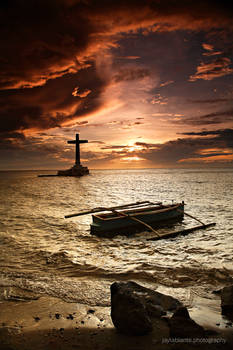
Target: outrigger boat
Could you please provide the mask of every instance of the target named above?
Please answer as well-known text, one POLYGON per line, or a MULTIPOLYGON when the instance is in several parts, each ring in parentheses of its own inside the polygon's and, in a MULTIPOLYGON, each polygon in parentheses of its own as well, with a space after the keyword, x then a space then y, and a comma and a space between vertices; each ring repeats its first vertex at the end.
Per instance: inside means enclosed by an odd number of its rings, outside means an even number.
POLYGON ((122 232, 126 232, 139 231, 145 229, 145 227, 151 229, 152 226, 167 224, 175 221, 182 220, 184 215, 184 203, 179 203, 167 205, 163 205, 162 203, 144 203, 143 207, 138 206, 130 207, 122 210, 117 210, 113 209, 111 213, 101 213, 92 215, 91 234, 101 235, 107 233, 122 232))
POLYGON ((181 234, 185 234, 198 229, 215 225, 215 223, 205 224, 196 218, 184 211, 184 200, 180 203, 164 204, 160 202, 153 203, 149 201, 143 201, 141 202, 131 203, 113 207, 99 207, 89 210, 64 216, 65 218, 69 218, 82 215, 93 214, 90 233, 100 236, 107 237, 111 237, 116 234, 122 234, 140 231, 146 228, 147 230, 154 232, 156 236, 148 239, 150 240, 154 240, 171 237, 181 234), (182 220, 184 216, 184 214, 198 221, 201 225, 188 229, 174 232, 164 233, 161 235, 153 228, 171 224, 182 220))

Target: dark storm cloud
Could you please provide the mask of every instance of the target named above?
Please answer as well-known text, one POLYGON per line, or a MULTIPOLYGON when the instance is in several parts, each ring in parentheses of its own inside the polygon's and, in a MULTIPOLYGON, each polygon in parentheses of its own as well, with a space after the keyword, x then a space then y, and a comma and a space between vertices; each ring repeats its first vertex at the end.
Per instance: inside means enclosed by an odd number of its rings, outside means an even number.
POLYGON ((17 151, 17 155, 23 159, 23 154, 26 161, 28 159, 32 156, 38 158, 41 156, 42 158, 44 157, 58 160, 63 158, 65 156, 67 158, 73 159, 74 155, 72 149, 66 148, 64 153, 64 140, 59 137, 53 137, 48 140, 48 136, 46 133, 46 139, 42 136, 32 136, 24 137, 24 135, 19 133, 4 133, 5 139, 0 139, 0 157, 4 158, 8 151, 17 151))
POLYGON ((125 149, 126 147, 126 149, 130 146, 124 145, 107 145, 103 147, 101 147, 101 149, 106 150, 112 150, 125 149))
POLYGON ((141 146, 146 149, 155 149, 159 147, 161 145, 159 144, 148 143, 142 142, 136 142, 135 145, 137 146, 141 146))
POLYGON ((221 151, 224 151, 224 156, 229 155, 233 155, 233 152, 225 152, 225 149, 233 148, 233 129, 222 129, 224 130, 208 131, 197 133, 192 132, 190 133, 182 133, 182 135, 193 136, 202 136, 198 138, 179 138, 176 140, 169 141, 162 144, 154 144, 142 142, 137 142, 134 144, 143 148, 132 152, 128 151, 128 146, 117 146, 107 147, 103 149, 115 149, 116 152, 111 153, 112 160, 120 156, 118 155, 126 155, 137 156, 151 161, 156 164, 177 166, 180 161, 187 160, 191 158, 204 158, 223 155, 221 151), (201 151, 212 148, 220 150, 218 151, 208 151, 202 154, 201 151), (121 153, 116 150, 121 149, 121 153))
POLYGON ((120 159, 123 157, 140 157, 140 159, 148 160, 157 165, 162 166, 183 166, 184 163, 191 163, 194 161, 208 160, 209 163, 212 158, 219 156, 222 163, 224 161, 220 158, 222 157, 230 156, 230 160, 233 155, 233 129, 222 129, 224 130, 208 131, 197 133, 183 133, 183 135, 191 136, 192 137, 180 138, 160 144, 155 144, 143 142, 136 142, 135 145, 143 148, 131 151, 129 146, 122 145, 112 146, 108 146, 103 149, 111 151, 110 152, 99 154, 97 158, 91 158, 97 161, 94 163, 98 166, 98 162, 109 161, 120 159), (194 138, 192 136, 200 136, 194 138))
POLYGON ((91 140, 93 141, 89 141, 88 143, 101 144, 105 144, 105 142, 97 140, 91 140))
POLYGON ((229 109, 229 110, 215 112, 189 118, 185 118, 184 120, 176 121, 176 123, 191 125, 195 126, 198 125, 204 125, 219 124, 233 121, 233 109, 229 109))
POLYGON ((192 99, 187 100, 188 103, 201 104, 214 104, 218 103, 233 102, 233 99, 231 98, 217 98, 215 99, 210 99, 194 100, 190 100, 192 99))
POLYGON ((186 139, 179 139, 167 142, 161 145, 154 150, 148 150, 142 154, 145 158, 155 163, 164 164, 176 164, 182 159, 186 159, 191 157, 195 154, 197 150, 204 146, 204 147, 209 146, 209 142, 200 142, 200 140, 186 139))
POLYGON ((219 142, 221 141, 222 142, 227 146, 225 147, 229 147, 233 148, 233 129, 219 129, 221 130, 210 131, 192 132, 181 133, 182 135, 195 136, 206 136, 204 137, 214 136, 214 139, 212 140, 219 142))
POLYGON ((9 150, 7 149, 15 150, 21 148, 24 143, 26 139, 24 135, 22 133, 14 132, 3 132, 1 133, 0 142, 0 150, 9 150))
POLYGON ((69 17, 69 10, 65 2, 58 0, 22 1, 17 0, 13 1, 4 2, 5 6, 1 6, 1 49, 3 53, 1 61, 1 88, 11 88, 30 87, 42 85, 48 80, 61 76, 69 72, 76 72, 82 67, 76 59, 77 47, 79 52, 87 46, 87 39, 92 27, 85 26, 85 19, 80 16, 75 24, 69 17))
POLYGON ((76 72, 91 62, 86 61, 85 56, 90 57, 96 51, 115 42, 111 35, 150 26, 154 24, 169 25, 169 30, 178 29, 199 29, 217 27, 232 27, 232 5, 226 1, 204 1, 181 1, 177 2, 172 0, 162 1, 148 1, 130 0, 126 2, 122 0, 114 1, 104 0, 96 1, 42 0, 38 1, 34 0, 28 1, 14 0, 16 1, 1 1, 0 10, 1 40, 1 88, 16 88, 42 85, 48 80, 70 73, 76 72))
POLYGON ((233 148, 233 129, 222 129, 224 130, 208 131, 197 133, 184 133, 181 135, 194 136, 200 136, 202 137, 190 138, 179 138, 176 140, 169 141, 163 144, 153 144, 139 143, 144 146, 144 150, 138 151, 137 150, 136 155, 152 161, 156 164, 176 165, 180 162, 184 160, 199 158, 203 158, 212 157, 218 155, 223 155, 221 151, 224 151, 224 155, 233 155, 233 151, 225 153, 225 149, 233 148), (205 153, 200 153, 204 150, 213 148, 218 150, 218 152, 214 151, 215 152, 208 151, 205 153))
MULTIPOLYGON (((162 30, 191 29, 195 30, 215 28, 232 28, 232 4, 227 1, 175 1, 171 0, 163 1, 120 0, 116 1, 103 0, 98 1, 64 0, 37 0, 25 1, 20 0, 10 1, 2 0, 0 4, 0 29, 1 33, 0 42, 1 51, 0 66, 0 87, 2 91, 0 97, 0 112, 1 124, 0 131, 5 132, 22 132, 27 129, 47 129, 59 126, 77 117, 89 114, 101 108, 102 104, 101 94, 109 83, 108 78, 98 74, 95 68, 96 54, 102 54, 102 50, 114 46, 122 33, 131 32, 145 28, 149 30, 162 30)), ((145 76, 149 73, 142 70, 127 72, 123 70, 115 79, 126 80, 134 80, 145 76)))
POLYGON ((90 67, 78 74, 70 74, 57 79, 48 81, 45 86, 21 90, 23 89, 5 90, 0 92, 0 118, 1 122, 0 127, 0 132, 20 131, 22 132, 27 129, 34 128, 40 130, 45 130, 50 128, 62 126, 64 122, 70 121, 79 116, 88 114, 91 111, 101 106, 100 95, 105 86, 105 82, 98 76, 94 67, 90 67), (93 91, 84 98, 72 95, 72 91, 77 87, 77 83, 85 89, 88 85, 93 91))

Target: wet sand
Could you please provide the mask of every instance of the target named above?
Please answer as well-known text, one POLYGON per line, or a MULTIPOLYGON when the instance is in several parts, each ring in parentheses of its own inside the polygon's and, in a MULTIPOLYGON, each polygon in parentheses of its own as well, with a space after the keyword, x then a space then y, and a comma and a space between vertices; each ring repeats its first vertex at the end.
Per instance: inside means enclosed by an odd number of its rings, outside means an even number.
MULTIPOLYGON (((168 329, 164 320, 164 332, 155 337, 156 329, 150 335, 142 337, 136 337, 136 345, 135 338, 124 335, 118 333, 111 322, 110 311, 110 307, 91 307, 76 303, 68 303, 56 298, 48 297, 41 297, 40 299, 26 302, 4 302, 1 306, 0 316, 1 322, 0 336, 1 342, 1 349, 12 349, 16 350, 29 349, 39 350, 56 349, 122 349, 144 349, 146 343, 146 349, 153 349, 158 342, 158 340, 162 341, 162 337, 168 337, 168 329)), ((160 349, 167 349, 166 344, 160 349)))
MULTIPOLYGON (((58 298, 43 296, 36 300, 23 301, 5 301, 0 304, 0 350, 58 350, 62 349, 67 350, 75 349, 132 350, 145 350, 188 349, 232 349, 233 341, 232 327, 229 322, 220 320, 220 324, 216 326, 216 315, 213 306, 204 304, 200 299, 198 306, 190 310, 190 315, 195 321, 209 329, 209 332, 206 339, 211 339, 209 344, 204 340, 199 343, 180 343, 170 342, 169 337, 169 328, 166 320, 161 320, 155 321, 153 332, 145 336, 131 336, 123 335, 117 332, 112 323, 110 315, 110 307, 90 306, 77 303, 68 303, 58 298)), ((219 306, 218 304, 216 311, 218 311, 219 306)))

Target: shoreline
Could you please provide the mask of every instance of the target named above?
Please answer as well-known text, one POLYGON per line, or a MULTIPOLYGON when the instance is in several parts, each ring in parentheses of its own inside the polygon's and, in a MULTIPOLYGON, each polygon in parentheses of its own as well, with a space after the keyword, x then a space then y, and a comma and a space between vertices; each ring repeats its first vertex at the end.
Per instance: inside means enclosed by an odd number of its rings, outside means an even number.
POLYGON ((200 340, 200 343, 188 343, 189 339, 181 344, 178 340, 169 338, 169 331, 166 320, 161 319, 155 324, 152 332, 145 336, 129 336, 121 334, 116 330, 112 323, 110 314, 111 310, 110 306, 96 306, 72 302, 67 302, 55 297, 43 295, 37 299, 25 301, 2 301, 0 304, 0 350, 48 350, 53 349, 57 350, 62 349, 66 350, 77 349, 99 349, 104 350, 117 349, 121 349, 160 350, 173 349, 177 347, 187 349, 197 348, 206 349, 211 345, 211 349, 228 349, 232 348, 233 342, 233 333, 232 322, 221 317, 220 302, 217 298, 209 299, 198 297, 192 307, 188 308, 192 319, 205 328, 208 332, 208 338, 200 340), (204 343, 209 341, 213 343, 204 343))

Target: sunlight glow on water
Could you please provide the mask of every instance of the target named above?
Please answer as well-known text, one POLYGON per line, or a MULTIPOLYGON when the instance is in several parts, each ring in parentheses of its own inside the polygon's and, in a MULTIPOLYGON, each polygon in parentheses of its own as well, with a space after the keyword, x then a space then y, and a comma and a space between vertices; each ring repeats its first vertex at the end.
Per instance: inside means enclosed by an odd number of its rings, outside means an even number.
MULTIPOLYGON (((92 171, 91 175, 80 178, 61 177, 37 178, 38 172, 0 172, 1 211, 0 236, 1 247, 0 270, 7 279, 14 279, 18 273, 23 279, 29 276, 33 285, 33 274, 38 279, 53 274, 53 284, 58 283, 60 276, 66 277, 111 278, 119 279, 130 278, 158 283, 168 286, 203 284, 220 284, 233 276, 232 256, 233 198, 233 171, 229 169, 215 170, 184 170, 151 169, 147 170, 118 170, 92 171), (145 239, 155 235, 150 232, 138 233, 132 237, 118 236, 113 239, 100 238, 90 235, 89 230, 91 215, 78 218, 64 219, 64 215, 99 206, 111 206, 142 200, 170 202, 184 200, 186 204, 185 210, 205 222, 217 222, 216 226, 206 230, 198 231, 187 236, 152 242, 145 239)), ((183 223, 175 226, 172 230, 195 226, 196 222, 186 216, 183 223)))

